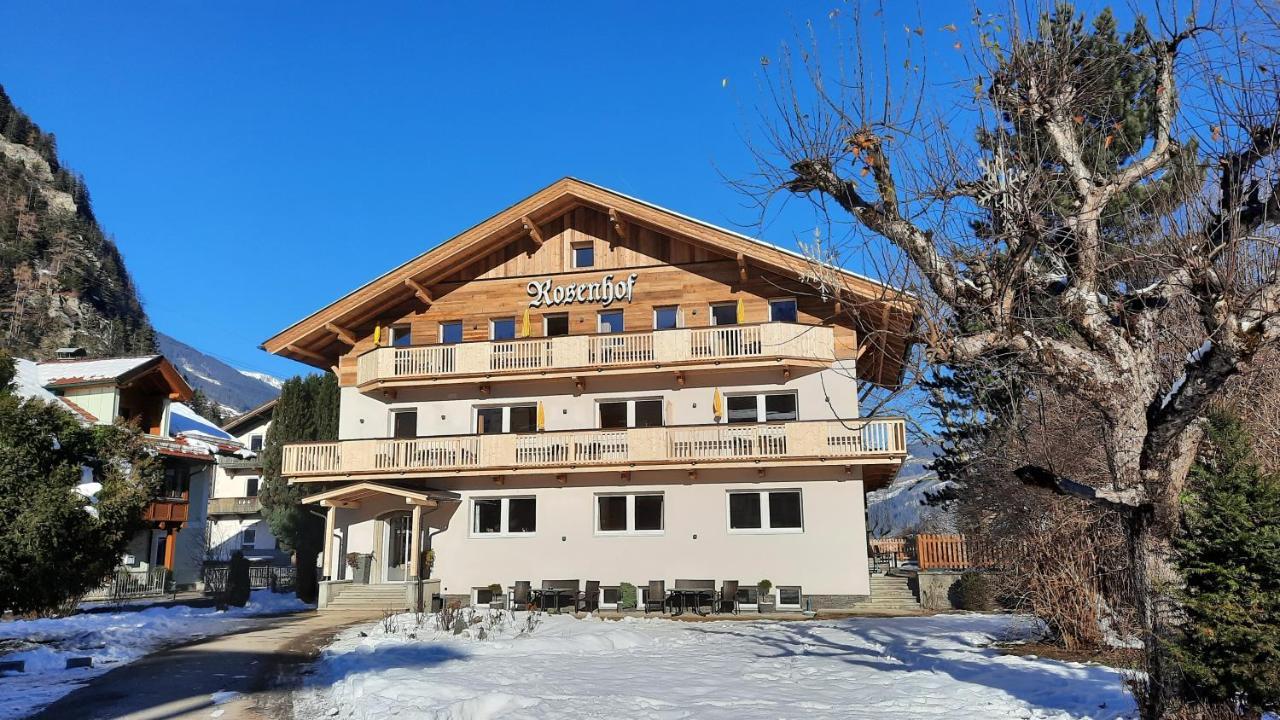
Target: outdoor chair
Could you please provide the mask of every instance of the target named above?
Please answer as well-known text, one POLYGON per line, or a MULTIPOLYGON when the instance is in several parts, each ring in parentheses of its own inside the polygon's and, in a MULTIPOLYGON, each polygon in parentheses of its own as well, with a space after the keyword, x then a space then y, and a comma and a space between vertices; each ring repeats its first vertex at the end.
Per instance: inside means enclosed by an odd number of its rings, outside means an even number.
POLYGON ((721 590, 716 603, 715 612, 728 612, 739 615, 740 609, 738 598, 738 588, 739 582, 726 580, 722 584, 721 590))
POLYGON ((656 605, 659 612, 664 612, 666 604, 665 581, 659 580, 654 581, 650 581, 644 603, 644 610, 646 614, 650 611, 650 607, 656 605))
POLYGON ((573 580, 543 580, 542 585, 542 591, 540 595, 540 606, 544 611, 550 606, 558 610, 566 607, 573 608, 579 593, 580 581, 575 579, 573 580))
POLYGON ((587 581, 585 584, 585 589, 579 594, 575 608, 576 611, 589 612, 594 612, 599 610, 600 581, 587 581))
POLYGON ((528 609, 533 603, 531 581, 516 581, 511 592, 511 602, 510 606, 512 610, 519 609, 528 609))

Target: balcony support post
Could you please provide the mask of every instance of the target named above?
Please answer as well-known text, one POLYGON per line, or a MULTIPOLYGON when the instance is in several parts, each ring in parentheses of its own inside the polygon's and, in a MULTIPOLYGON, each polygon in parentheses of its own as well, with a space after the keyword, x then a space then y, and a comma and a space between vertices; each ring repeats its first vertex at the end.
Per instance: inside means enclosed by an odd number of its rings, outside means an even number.
POLYGON ((411 526, 410 553, 411 553, 410 572, 411 576, 415 581, 420 578, 421 548, 420 549, 421 536, 422 504, 413 504, 411 526))
POLYGON ((176 529, 173 523, 166 523, 166 532, 164 554, 164 565, 171 573, 174 568, 174 564, 176 548, 176 529))

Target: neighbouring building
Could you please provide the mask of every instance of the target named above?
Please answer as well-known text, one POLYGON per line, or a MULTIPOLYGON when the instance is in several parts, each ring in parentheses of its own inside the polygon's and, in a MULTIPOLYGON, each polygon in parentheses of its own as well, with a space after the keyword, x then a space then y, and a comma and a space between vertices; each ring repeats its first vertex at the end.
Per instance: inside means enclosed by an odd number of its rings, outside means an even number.
POLYGON ((252 457, 218 456, 208 506, 208 524, 207 561, 214 564, 227 563, 237 549, 254 564, 290 565, 291 555, 279 548, 263 515, 258 496, 262 481, 262 465, 261 454, 276 402, 272 400, 239 416, 223 425, 222 429, 239 444, 253 453, 252 457))
POLYGON ((85 424, 110 424, 118 420, 136 424, 145 435, 146 444, 163 460, 163 483, 157 496, 145 510, 146 528, 132 537, 120 565, 136 571, 168 570, 168 578, 179 587, 195 587, 201 583, 205 546, 206 504, 216 456, 249 454, 219 427, 196 414, 185 402, 194 393, 171 363, 161 355, 125 358, 83 359, 72 348, 58 351, 66 359, 43 362, 16 360, 18 394, 64 405, 85 424))
POLYGON ((690 579, 738 580, 747 606, 755 602, 757 581, 768 578, 778 608, 847 608, 870 595, 864 494, 891 481, 907 452, 902 419, 859 417, 859 391, 864 383, 898 383, 915 308, 909 297, 868 278, 811 263, 797 254, 586 182, 566 177, 297 322, 263 344, 266 350, 337 374, 341 390, 339 441, 286 445, 282 475, 311 489, 307 502, 323 507, 327 520, 321 603, 363 584, 411 583, 429 572, 429 589, 447 600, 487 601, 490 585, 568 577, 600 581, 602 607, 618 601, 620 585, 690 579))

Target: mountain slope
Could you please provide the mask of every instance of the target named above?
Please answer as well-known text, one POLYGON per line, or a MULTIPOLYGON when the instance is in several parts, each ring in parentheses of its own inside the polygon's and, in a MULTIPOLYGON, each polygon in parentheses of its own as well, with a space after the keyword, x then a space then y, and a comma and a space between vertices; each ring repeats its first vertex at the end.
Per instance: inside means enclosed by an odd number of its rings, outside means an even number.
POLYGON ((220 360, 162 333, 157 333, 158 348, 175 366, 192 387, 200 390, 215 403, 222 406, 229 414, 239 414, 276 397, 279 393, 280 380, 266 374, 241 371, 220 360))
POLYGON ((912 443, 908 448, 908 456, 897 478, 887 487, 867 494, 868 530, 873 537, 900 537, 918 532, 954 532, 954 519, 948 510, 927 503, 929 495, 946 487, 927 466, 938 453, 937 447, 912 443))
POLYGON ((134 355, 154 352, 154 333, 115 243, 104 233, 93 214, 84 180, 60 165, 54 135, 44 132, 11 102, 0 86, 0 349, 21 356, 47 360, 59 346, 83 346, 91 356, 134 355))

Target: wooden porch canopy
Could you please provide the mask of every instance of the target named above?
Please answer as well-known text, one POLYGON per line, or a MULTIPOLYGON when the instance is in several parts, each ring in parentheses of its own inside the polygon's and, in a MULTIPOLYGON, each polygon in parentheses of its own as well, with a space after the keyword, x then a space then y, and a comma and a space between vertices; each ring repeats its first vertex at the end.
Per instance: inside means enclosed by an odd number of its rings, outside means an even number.
MULTIPOLYGON (((803 281, 815 274, 811 260, 790 251, 581 180, 566 177, 405 263, 281 331, 260 345, 264 350, 328 371, 354 343, 360 330, 369 327, 387 307, 414 300, 428 306, 435 301, 432 286, 481 257, 507 245, 531 237, 539 246, 543 241, 540 226, 577 207, 588 207, 608 215, 612 233, 625 238, 628 226, 647 227, 737 262, 745 279, 749 266, 766 268, 781 275, 803 281)), ((917 315, 915 299, 903 291, 840 268, 829 268, 829 281, 838 287, 832 301, 837 307, 855 308, 864 325, 876 332, 877 338, 864 349, 875 357, 867 380, 883 384, 896 384, 900 379, 907 350, 907 340, 917 315)))
POLYGON ((460 500, 460 495, 454 492, 433 490, 414 490, 386 484, 370 482, 357 482, 302 498, 304 504, 319 504, 325 507, 357 508, 362 500, 371 496, 382 495, 402 497, 407 504, 435 507, 441 502, 456 501, 460 500))

